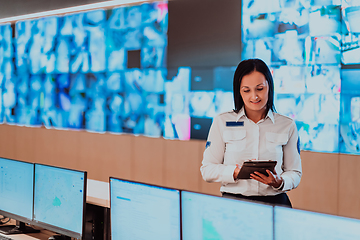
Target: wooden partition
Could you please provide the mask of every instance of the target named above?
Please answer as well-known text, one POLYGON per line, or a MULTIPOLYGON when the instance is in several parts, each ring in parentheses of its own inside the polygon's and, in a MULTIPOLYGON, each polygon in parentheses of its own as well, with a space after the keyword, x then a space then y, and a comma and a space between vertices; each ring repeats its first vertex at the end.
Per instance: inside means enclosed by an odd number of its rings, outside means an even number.
MULTIPOLYGON (((24 132, 17 128, 19 127, 14 126, 0 125, 0 155, 1 157, 10 158, 16 158, 16 138, 21 138, 22 133, 24 132), (17 135, 16 130, 20 130, 19 131, 17 135)), ((28 138, 29 133, 24 133, 28 138)))
MULTIPOLYGON (((29 162, 33 162, 35 161, 35 157, 34 140, 34 133, 35 129, 33 128, 21 127, 9 126, 7 130, 11 129, 11 137, 14 137, 15 139, 13 143, 10 144, 14 145, 10 148, 12 148, 14 152, 13 156, 17 159, 31 161, 29 162)), ((0 135, 2 135, 3 130, 7 129, 2 125, 0 125, 0 135)), ((4 140, 9 138, 7 136, 4 140)), ((5 148, 4 151, 6 152, 5 148)), ((9 147, 8 150, 10 149, 9 147)), ((3 148, 1 151, 2 152, 3 148)))
POLYGON ((360 156, 341 154, 339 160, 339 200, 338 215, 356 218, 360 218, 360 156))
POLYGON ((165 175, 165 185, 171 187, 196 191, 200 189, 201 182, 201 178, 199 172, 201 162, 198 157, 200 154, 200 150, 199 145, 201 145, 203 141, 187 141, 173 140, 164 141, 164 150, 165 166, 164 171, 165 175))
POLYGON ((338 214, 338 210, 339 168, 339 154, 319 153, 306 151, 302 151, 301 154, 303 175, 300 184, 297 189, 293 190, 288 193, 293 203, 294 207, 307 210, 333 214, 338 214))
MULTIPOLYGON (((203 181, 200 172, 202 157, 205 146, 205 141, 194 140, 188 141, 170 140, 125 134, 93 133, 82 131, 70 131, 40 128, 32 128, 7 125, 2 124, 0 128, 0 157, 8 158, 81 170, 87 170, 88 178, 107 182, 110 176, 180 189, 195 191, 219 196, 220 183, 207 183, 203 181)), ((290 198, 295 208, 345 216, 349 217, 360 218, 360 175, 360 156, 341 154, 319 153, 302 151, 301 155, 302 159, 303 175, 301 182, 298 188, 289 192, 290 198)))

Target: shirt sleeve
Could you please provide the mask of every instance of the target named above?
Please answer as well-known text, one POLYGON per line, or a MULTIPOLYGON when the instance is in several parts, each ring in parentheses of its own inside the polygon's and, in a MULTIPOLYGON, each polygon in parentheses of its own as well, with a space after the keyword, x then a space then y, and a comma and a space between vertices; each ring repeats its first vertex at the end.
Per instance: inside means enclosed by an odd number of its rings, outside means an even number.
POLYGON ((295 122, 293 122, 290 128, 289 135, 289 139, 286 145, 283 146, 283 173, 280 175, 283 179, 284 184, 281 190, 284 191, 288 191, 295 188, 299 185, 301 179, 302 173, 301 161, 300 154, 300 145, 299 138, 295 122))
POLYGON ((219 116, 214 118, 214 119, 209 132, 205 150, 203 156, 202 165, 200 169, 203 179, 208 182, 234 183, 233 175, 236 165, 224 165, 224 159, 225 143, 223 140, 222 134, 224 126, 222 126, 222 122, 219 116))

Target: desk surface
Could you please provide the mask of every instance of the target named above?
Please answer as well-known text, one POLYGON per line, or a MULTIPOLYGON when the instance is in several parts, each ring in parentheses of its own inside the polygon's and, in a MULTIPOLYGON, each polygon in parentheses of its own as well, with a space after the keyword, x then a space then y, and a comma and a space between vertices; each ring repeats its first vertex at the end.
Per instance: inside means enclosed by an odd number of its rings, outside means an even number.
POLYGON ((37 233, 21 234, 7 235, 10 237, 14 239, 15 240, 48 240, 49 237, 57 233, 54 233, 43 229, 41 232, 37 233))
POLYGON ((90 179, 88 179, 87 182, 87 195, 86 202, 92 204, 104 207, 110 208, 109 191, 109 183, 90 179))
MULTIPOLYGON (((48 230, 36 227, 33 228, 37 229, 42 230, 38 233, 18 234, 6 235, 7 236, 14 239, 15 240, 48 240, 48 238, 56 234, 56 233, 49 231, 48 230)), ((6 225, 15 225, 16 223, 16 221, 12 219, 11 219, 9 223, 5 224, 6 225)))
MULTIPOLYGON (((42 238, 37 238, 29 236, 30 235, 21 234, 18 234, 14 235, 10 235, 6 237, 9 237, 15 240, 38 240, 42 238)), ((44 238, 47 239, 49 238, 44 238)))

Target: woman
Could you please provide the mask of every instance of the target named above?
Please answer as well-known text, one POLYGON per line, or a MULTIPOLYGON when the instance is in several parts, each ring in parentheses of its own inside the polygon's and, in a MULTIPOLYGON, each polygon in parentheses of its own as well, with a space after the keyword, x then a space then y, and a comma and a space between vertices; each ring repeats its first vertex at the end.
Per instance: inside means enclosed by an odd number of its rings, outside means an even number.
POLYGON ((208 182, 221 182, 221 190, 223 197, 247 199, 292 207, 290 201, 285 192, 298 187, 302 174, 298 135, 295 123, 292 119, 275 112, 274 102, 273 80, 269 68, 261 59, 251 59, 240 62, 235 72, 233 86, 235 109, 221 114, 214 118, 208 137, 201 168, 203 179, 208 182), (236 179, 243 162, 249 160, 276 160, 277 164, 274 172, 267 170, 268 176, 257 172, 251 173, 251 179, 236 179))

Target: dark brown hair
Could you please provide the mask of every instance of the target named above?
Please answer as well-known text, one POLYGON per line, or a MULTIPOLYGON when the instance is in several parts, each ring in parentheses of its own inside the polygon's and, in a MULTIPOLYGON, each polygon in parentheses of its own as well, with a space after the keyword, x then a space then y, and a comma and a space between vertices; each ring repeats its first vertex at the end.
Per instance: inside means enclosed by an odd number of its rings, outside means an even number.
POLYGON ((270 109, 275 112, 274 99, 274 85, 272 75, 268 67, 265 62, 259 59, 249 59, 240 62, 234 74, 233 87, 234 103, 235 107, 234 112, 238 113, 244 105, 244 103, 240 93, 240 88, 241 82, 243 77, 255 71, 262 73, 264 75, 269 86, 268 100, 266 105, 267 111, 270 109))

